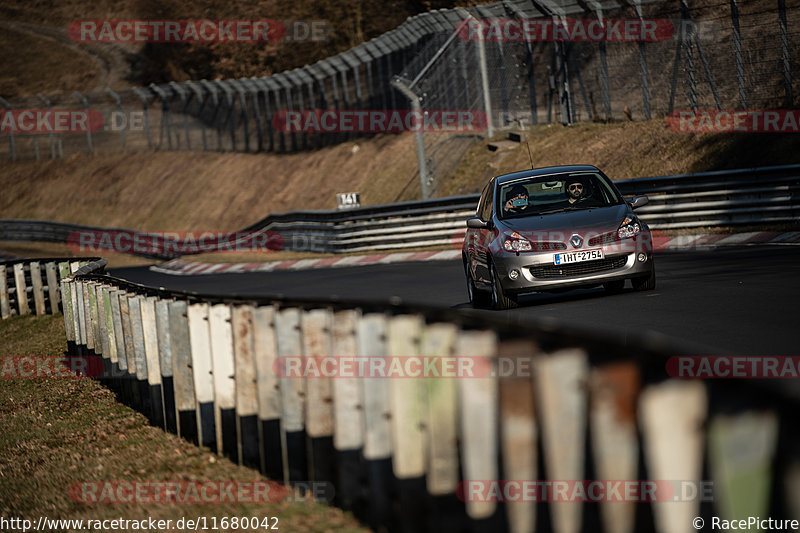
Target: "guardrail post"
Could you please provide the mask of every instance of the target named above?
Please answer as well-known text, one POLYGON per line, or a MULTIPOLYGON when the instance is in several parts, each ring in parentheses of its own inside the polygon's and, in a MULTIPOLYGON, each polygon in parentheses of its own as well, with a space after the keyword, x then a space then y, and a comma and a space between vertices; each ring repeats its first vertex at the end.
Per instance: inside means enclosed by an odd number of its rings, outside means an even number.
POLYGON ((197 407, 196 403, 192 361, 193 357, 190 336, 190 324, 188 314, 188 304, 184 301, 173 301, 168 304, 170 338, 170 348, 173 362, 174 400, 178 435, 190 442, 198 444, 197 407))
MULTIPOLYGON (((336 502, 346 509, 353 509, 362 497, 361 479, 365 479, 367 475, 361 456, 361 450, 364 444, 364 428, 362 380, 361 376, 351 377, 338 376, 332 383, 333 409, 333 444, 336 451, 338 469, 336 473, 336 502)), ((355 310, 338 310, 333 313, 331 339, 331 355, 356 355, 358 351, 356 331, 360 313, 355 310)))
MULTIPOLYGON (((537 391, 537 402, 540 407, 544 459, 548 469, 545 473, 548 479, 582 479, 584 471, 585 439, 587 420, 586 406, 587 402, 586 384, 588 380, 588 362, 586 353, 578 349, 569 349, 535 359, 535 384, 537 391)), ((560 502, 552 501, 549 506, 555 529, 576 531, 580 529, 582 521, 582 502, 560 502)))
MULTIPOLYGON (((424 508, 425 485, 424 478, 426 471, 425 451, 426 435, 425 429, 427 421, 423 414, 424 406, 423 385, 420 378, 404 378, 398 379, 388 379, 392 415, 391 420, 393 447, 392 463, 394 472, 400 483, 400 511, 412 525, 416 525, 419 529, 424 528, 423 515, 415 510, 424 508), (407 516, 411 512, 415 516, 407 516)), ((388 319, 388 353, 390 358, 399 360, 408 357, 418 357, 420 353, 420 341, 424 324, 423 318, 419 315, 399 315, 388 319)))
MULTIPOLYGON (((330 377, 317 376, 310 378, 304 378, 306 387, 306 418, 305 422, 310 446, 309 455, 310 463, 309 468, 310 480, 330 481, 334 486, 338 485, 335 474, 333 439, 333 424, 334 420, 332 386, 330 377)), ((301 329, 303 350, 302 355, 309 358, 328 357, 332 355, 331 336, 332 319, 330 309, 313 309, 303 312, 301 316, 301 329)))
MULTIPOLYGON (((117 112, 120 116, 124 116, 123 115, 120 96, 110 88, 106 88, 105 92, 115 101, 117 112)), ((127 125, 123 125, 120 129, 121 147, 123 152, 125 150, 126 142, 125 134, 125 130, 127 125)))
POLYGON ((214 394, 214 383, 211 354, 209 324, 209 304, 205 303, 188 304, 188 314, 193 377, 195 391, 197 414, 198 442, 216 453, 218 447, 215 417, 214 394))
MULTIPOLYGON (((53 133, 52 128, 48 134, 50 147, 51 159, 55 159, 56 156, 54 132, 53 133)), ((37 93, 37 97, 45 104, 48 111, 51 111, 51 101, 45 96, 41 93, 37 93)))
POLYGON ((146 377, 151 408, 150 413, 150 418, 152 425, 165 429, 165 419, 162 388, 161 383, 161 373, 158 332, 156 324, 156 313, 155 308, 156 298, 152 296, 140 298, 140 308, 142 324, 143 343, 145 354, 147 373, 146 377))
MULTIPOLYGON (((539 453, 537 420, 535 406, 534 386, 530 371, 534 355, 538 354, 538 347, 534 341, 521 339, 499 343, 497 350, 498 359, 499 389, 500 435, 503 472, 502 477, 508 479, 542 479, 538 470, 539 453)), ((536 503, 531 501, 521 501, 506 507, 510 531, 534 531, 536 527, 536 503)))
POLYGON ((232 326, 234 341, 234 359, 236 394, 235 406, 236 414, 236 428, 239 463, 254 468, 260 468, 258 413, 258 397, 256 373, 253 322, 254 307, 249 305, 237 305, 232 308, 232 326))
POLYGON ((0 318, 5 319, 11 316, 10 302, 9 299, 7 279, 7 270, 5 265, 0 265, 0 318))
POLYGON ((283 463, 282 458, 281 401, 280 380, 275 366, 277 355, 277 347, 275 323, 275 308, 271 306, 255 307, 253 314, 253 323, 254 355, 257 381, 260 452, 260 471, 273 479, 284 479, 283 463))
POLYGON ((218 95, 218 91, 217 87, 206 80, 201 80, 199 83, 211 96, 214 109, 212 119, 217 135, 217 151, 223 151, 222 140, 222 136, 220 122, 218 118, 220 101, 218 95))
POLYGON ((131 324, 136 381, 135 386, 138 392, 139 408, 138 410, 151 421, 153 420, 153 406, 151 400, 150 386, 148 380, 149 370, 145 345, 144 326, 141 308, 145 297, 138 295, 128 297, 129 313, 131 324))
MULTIPOLYGON (((462 477, 465 481, 472 480, 495 480, 499 478, 497 463, 498 449, 497 437, 498 433, 498 384, 495 376, 482 379, 468 379, 458 380, 459 392, 459 417, 461 421, 459 432, 462 460, 462 477)), ((461 357, 466 356, 474 358, 478 361, 486 360, 485 366, 491 365, 497 350, 495 333, 491 331, 461 331, 456 343, 456 354, 461 357)), ((466 501, 466 513, 475 520, 486 520, 493 516, 497 506, 495 501, 466 501)))
POLYGON ((122 320, 119 296, 120 291, 111 285, 107 290, 103 297, 106 298, 107 326, 109 333, 109 346, 111 353, 112 367, 120 399, 125 403, 130 403, 129 393, 126 357, 122 328, 122 320))
POLYGON ((121 317, 121 326, 123 334, 124 349, 121 353, 125 353, 125 364, 127 372, 125 382, 125 390, 130 401, 130 405, 135 409, 140 410, 140 401, 138 383, 136 375, 136 357, 133 339, 133 321, 131 317, 131 308, 130 303, 133 296, 124 291, 120 291, 119 298, 121 317))
MULTIPOLYGON (((616 363, 592 369, 589 382, 589 418, 594 467, 598 479, 611 480, 637 479, 639 455, 638 437, 635 421, 636 403, 641 379, 636 365, 632 363, 616 363)), ((631 501, 600 502, 600 516, 605 530, 632 533, 635 529, 635 519, 636 505, 631 501)))
MULTIPOLYGON (((287 485, 296 482, 306 480, 308 471, 307 464, 306 434, 304 420, 305 379, 299 378, 292 378, 281 375, 280 382, 282 415, 281 420, 281 429, 284 481, 287 485)), ((283 308, 278 311, 275 318, 276 340, 278 356, 282 358, 290 357, 295 358, 302 355, 302 344, 300 332, 300 311, 296 308, 283 308)))
POLYGON ((48 294, 48 298, 50 306, 50 314, 56 315, 60 309, 60 294, 57 268, 56 263, 51 261, 45 264, 45 273, 47 284, 48 294))
POLYGON ((177 434, 177 429, 173 372, 173 355, 171 345, 171 332, 169 310, 170 300, 158 298, 155 302, 155 317, 161 387, 161 401, 163 406, 164 422, 165 430, 177 434))
MULTIPOLYGON (((645 388, 639 398, 639 422, 647 471, 649 479, 695 481, 702 479, 703 473, 702 469, 704 448, 703 430, 707 411, 706 385, 699 381, 668 380, 645 388)), ((651 502, 656 529, 660 531, 676 531, 686 527, 700 511, 700 498, 688 501, 651 502)))
POLYGON ((27 290, 24 272, 24 263, 17 263, 13 265, 16 291, 15 293, 19 315, 26 315, 30 314, 30 310, 27 295, 27 290))
POLYGON ((236 440, 235 393, 233 343, 233 337, 231 325, 231 307, 226 304, 218 304, 210 306, 209 317, 210 345, 212 360, 216 430, 216 434, 218 445, 218 454, 227 454, 233 462, 238 462, 238 448, 236 440))
POLYGON ((30 271, 36 314, 41 315, 46 314, 44 291, 41 275, 40 263, 37 261, 32 261, 30 264, 30 271))
MULTIPOLYGON (((363 454, 367 462, 370 499, 368 522, 373 529, 393 523, 395 518, 391 496, 394 490, 394 477, 392 471, 392 446, 391 403, 389 390, 384 379, 376 377, 363 378, 364 439, 363 454)), ((370 313, 362 316, 358 321, 356 330, 358 357, 385 357, 389 355, 387 346, 388 328, 388 320, 386 315, 378 313, 370 313)))
MULTIPOLYGON (((191 150, 188 117, 188 110, 189 100, 186 94, 186 90, 182 84, 179 84, 173 81, 169 84, 173 91, 178 95, 181 102, 181 112, 183 116, 183 121, 184 131, 187 148, 191 150)), ((176 134, 176 139, 180 140, 176 134)), ((180 148, 179 142, 178 143, 180 148)))
POLYGON ((85 313, 87 337, 87 348, 93 353, 100 353, 100 348, 98 347, 99 339, 97 332, 98 325, 96 319, 96 293, 94 287, 94 282, 90 281, 84 283, 85 299, 84 301, 86 306, 85 313))

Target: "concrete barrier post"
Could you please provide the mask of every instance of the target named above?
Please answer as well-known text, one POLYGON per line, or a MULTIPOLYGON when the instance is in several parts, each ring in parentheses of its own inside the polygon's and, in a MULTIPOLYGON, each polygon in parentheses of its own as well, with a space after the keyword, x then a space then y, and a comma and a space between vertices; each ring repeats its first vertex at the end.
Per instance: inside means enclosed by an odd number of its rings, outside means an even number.
POLYGON ((0 318, 5 319, 11 316, 11 311, 8 291, 7 274, 7 269, 5 265, 0 265, 0 318))
MULTIPOLYGON (((280 382, 282 415, 281 420, 281 429, 284 482, 287 484, 308 479, 305 421, 305 380, 281 375, 280 382)), ((276 314, 275 322, 277 351, 279 359, 278 367, 289 358, 294 358, 302 356, 302 344, 300 330, 300 310, 296 308, 281 308, 276 314)))
POLYGON ((56 315, 60 309, 60 303, 59 280, 56 262, 47 262, 45 265, 45 273, 47 282, 48 296, 50 308, 50 314, 56 315))
POLYGON ((174 366, 171 342, 171 334, 169 310, 169 305, 172 300, 159 298, 155 302, 155 315, 161 385, 161 400, 163 407, 165 429, 172 433, 177 433, 177 426, 173 370, 174 366))
POLYGON ((140 308, 142 324, 143 342, 145 354, 147 373, 147 383, 151 407, 150 416, 151 423, 155 426, 165 429, 164 405, 162 399, 161 375, 159 349, 158 335, 156 323, 156 313, 155 309, 156 297, 149 296, 140 299, 140 308))

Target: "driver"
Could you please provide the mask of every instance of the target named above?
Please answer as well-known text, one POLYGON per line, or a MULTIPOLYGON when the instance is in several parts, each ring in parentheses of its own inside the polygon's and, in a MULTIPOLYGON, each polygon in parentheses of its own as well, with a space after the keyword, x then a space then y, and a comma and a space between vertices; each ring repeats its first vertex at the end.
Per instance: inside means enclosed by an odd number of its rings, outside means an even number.
POLYGON ((529 197, 527 189, 522 184, 515 184, 506 195, 506 201, 504 205, 504 213, 521 213, 525 211, 529 208, 528 197, 529 197))
POLYGON ((582 180, 577 178, 572 178, 567 181, 566 188, 567 195, 569 204, 572 205, 583 202, 588 198, 585 195, 585 186, 582 180))

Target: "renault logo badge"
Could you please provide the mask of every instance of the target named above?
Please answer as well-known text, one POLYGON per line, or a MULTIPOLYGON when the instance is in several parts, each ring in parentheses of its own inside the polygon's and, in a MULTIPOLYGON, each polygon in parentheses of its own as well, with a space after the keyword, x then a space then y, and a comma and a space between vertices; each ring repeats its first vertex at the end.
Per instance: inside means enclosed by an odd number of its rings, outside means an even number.
POLYGON ((573 234, 570 239, 570 242, 574 248, 580 248, 583 242, 581 236, 577 234, 573 234))

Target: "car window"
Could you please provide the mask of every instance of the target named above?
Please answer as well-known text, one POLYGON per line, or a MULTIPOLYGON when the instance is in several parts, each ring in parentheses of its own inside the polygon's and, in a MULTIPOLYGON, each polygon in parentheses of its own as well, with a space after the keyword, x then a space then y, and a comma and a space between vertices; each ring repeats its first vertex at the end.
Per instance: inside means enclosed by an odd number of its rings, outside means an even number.
POLYGON ((487 189, 486 200, 483 205, 479 216, 482 220, 487 221, 491 220, 492 214, 492 207, 494 192, 494 179, 488 184, 487 189))
POLYGON ((529 178, 503 183, 498 189, 499 195, 497 202, 501 219, 545 214, 559 211, 605 207, 622 203, 622 199, 605 177, 595 172, 572 172, 529 178))

